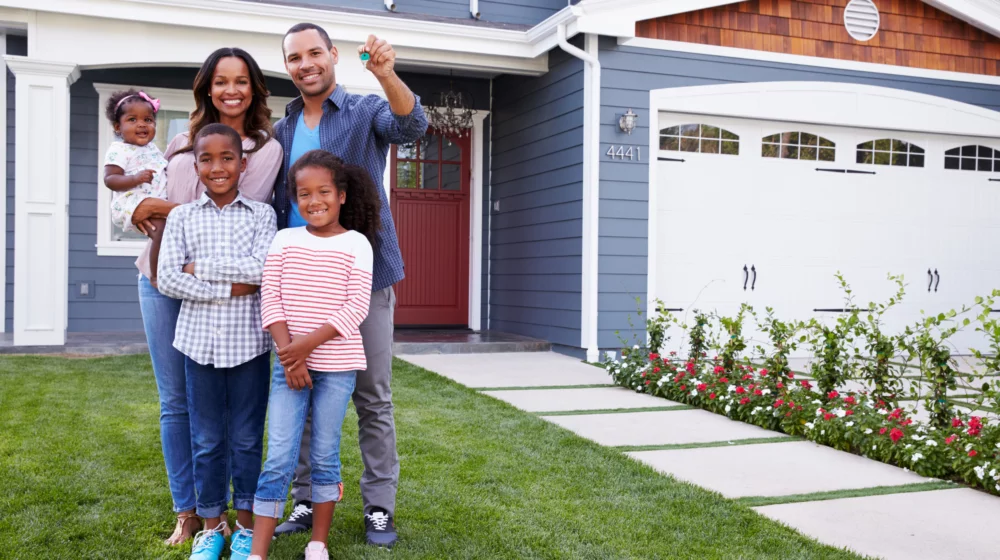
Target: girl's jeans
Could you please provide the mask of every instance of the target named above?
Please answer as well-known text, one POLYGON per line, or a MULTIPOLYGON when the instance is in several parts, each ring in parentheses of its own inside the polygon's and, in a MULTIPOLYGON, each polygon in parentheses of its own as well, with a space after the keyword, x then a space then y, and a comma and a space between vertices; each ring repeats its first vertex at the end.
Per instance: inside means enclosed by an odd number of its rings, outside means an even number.
POLYGON ((196 502, 192 457, 191 436, 186 391, 184 355, 173 347, 176 324, 182 301, 162 295, 152 286, 146 277, 139 275, 138 286, 140 307, 159 397, 161 443, 173 504, 174 512, 194 510, 196 502))
POLYGON ((342 427, 348 405, 355 386, 356 372, 311 372, 313 389, 292 390, 288 387, 283 366, 275 359, 268 413, 268 455, 258 483, 253 506, 254 514, 278 519, 283 515, 290 482, 298 460, 300 444, 307 416, 312 408, 311 459, 312 503, 340 502, 343 494, 339 453, 342 427))
POLYGON ((194 468, 194 480, 197 493, 197 514, 204 518, 219 517, 227 508, 227 449, 231 463, 234 509, 249 510, 253 507, 253 495, 261 469, 265 415, 267 411, 270 351, 243 364, 230 368, 216 368, 211 365, 201 365, 185 357, 186 384, 190 415, 194 468))

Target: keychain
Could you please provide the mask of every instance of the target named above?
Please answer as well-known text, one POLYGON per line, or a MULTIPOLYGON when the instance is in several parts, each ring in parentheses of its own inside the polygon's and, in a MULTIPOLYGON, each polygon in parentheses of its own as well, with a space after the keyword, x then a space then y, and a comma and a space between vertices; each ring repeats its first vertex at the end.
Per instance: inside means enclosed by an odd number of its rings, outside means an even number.
POLYGON ((370 54, 367 52, 362 52, 360 55, 360 59, 363 67, 367 68, 367 63, 370 59, 370 54))

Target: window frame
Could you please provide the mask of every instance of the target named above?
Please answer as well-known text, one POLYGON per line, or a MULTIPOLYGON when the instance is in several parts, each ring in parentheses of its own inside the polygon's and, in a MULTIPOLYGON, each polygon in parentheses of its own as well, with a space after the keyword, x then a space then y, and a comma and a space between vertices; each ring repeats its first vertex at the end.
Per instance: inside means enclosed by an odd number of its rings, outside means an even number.
MULTIPOLYGON (((148 242, 144 240, 115 240, 113 236, 114 227, 111 221, 110 208, 112 193, 103 183, 103 171, 105 154, 114 137, 113 127, 104 116, 104 108, 112 92, 133 88, 141 90, 160 101, 160 110, 184 112, 190 114, 195 107, 192 91, 188 89, 163 88, 121 84, 94 83, 93 87, 98 93, 98 115, 97 174, 96 250, 99 257, 139 257, 148 242)), ((275 114, 283 114, 285 105, 290 102, 291 98, 271 96, 267 101, 275 114), (275 107, 281 108, 276 112, 275 107)))

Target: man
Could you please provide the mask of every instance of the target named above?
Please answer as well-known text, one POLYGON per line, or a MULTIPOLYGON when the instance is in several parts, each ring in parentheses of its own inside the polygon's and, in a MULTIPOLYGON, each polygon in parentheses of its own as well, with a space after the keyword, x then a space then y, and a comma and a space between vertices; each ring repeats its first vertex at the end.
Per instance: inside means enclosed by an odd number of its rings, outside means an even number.
MULTIPOLYGON (((398 540, 393 519, 399 469, 390 385, 391 376, 394 294, 392 286, 404 278, 402 259, 382 178, 390 144, 409 144, 424 135, 428 123, 418 99, 394 72, 395 52, 387 42, 371 35, 357 53, 369 55, 365 66, 377 78, 387 97, 353 95, 337 84, 334 69, 340 56, 325 30, 313 24, 303 23, 291 27, 282 41, 286 71, 301 94, 286 107, 286 116, 275 126, 275 133, 285 152, 285 161, 275 185, 274 202, 279 229, 306 225, 295 204, 290 204, 286 182, 288 169, 302 154, 314 149, 326 150, 368 170, 381 195, 381 227, 374 249, 373 288, 369 313, 360 327, 368 368, 358 374, 353 399, 359 418, 359 444, 365 469, 360 481, 368 544, 389 548, 398 540)), ((307 422, 291 491, 295 506, 292 515, 276 529, 276 535, 311 530, 312 523, 309 451, 310 426, 307 422)))

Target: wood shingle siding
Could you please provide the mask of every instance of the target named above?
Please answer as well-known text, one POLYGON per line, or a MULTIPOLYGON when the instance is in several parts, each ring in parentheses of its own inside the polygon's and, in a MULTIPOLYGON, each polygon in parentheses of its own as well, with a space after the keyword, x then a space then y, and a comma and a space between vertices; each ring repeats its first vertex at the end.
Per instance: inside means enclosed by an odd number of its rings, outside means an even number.
POLYGON ((636 26, 636 35, 641 37, 808 56, 988 75, 1000 75, 1000 39, 918 0, 875 0, 880 13, 880 27, 875 37, 864 42, 852 39, 842 21, 848 0, 752 0, 745 2, 640 22, 636 26))

